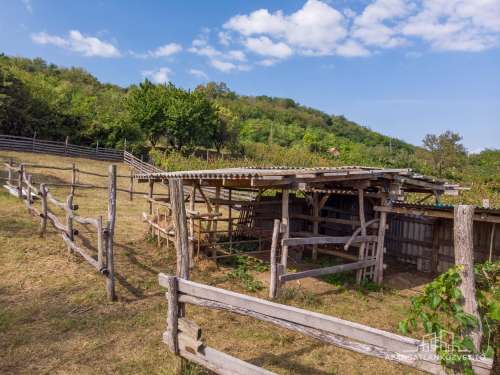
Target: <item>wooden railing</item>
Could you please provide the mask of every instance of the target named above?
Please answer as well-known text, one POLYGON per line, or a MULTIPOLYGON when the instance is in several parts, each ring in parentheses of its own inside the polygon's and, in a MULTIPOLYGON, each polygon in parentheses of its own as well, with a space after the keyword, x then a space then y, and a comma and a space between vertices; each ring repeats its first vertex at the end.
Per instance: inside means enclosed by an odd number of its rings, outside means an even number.
POLYGON ((92 217, 84 217, 77 215, 78 205, 73 204, 75 188, 100 188, 93 185, 75 183, 75 173, 76 169, 74 165, 70 168, 31 164, 22 164, 14 165, 12 161, 4 164, 7 169, 8 173, 4 187, 13 195, 23 200, 30 214, 40 218, 40 236, 44 236, 47 230, 47 223, 51 223, 55 230, 60 233, 63 240, 71 253, 77 253, 88 263, 106 278, 106 289, 109 300, 115 300, 115 292, 113 252, 113 244, 116 208, 116 166, 112 164, 109 168, 108 181, 108 217, 105 223, 102 216, 92 217), (72 183, 41 183, 38 188, 33 182, 31 174, 27 173, 27 169, 32 167, 66 170, 72 170, 72 183), (97 252, 96 257, 90 252, 93 250, 77 244, 76 237, 80 232, 75 228, 75 223, 82 225, 88 230, 95 231, 97 240, 97 252), (53 186, 70 188, 70 193, 63 202, 55 197, 48 188, 53 186), (52 207, 64 212, 64 219, 59 218, 52 207), (40 200, 40 209, 34 206, 36 200, 40 200))
POLYGON ((123 155, 123 162, 129 166, 134 172, 134 174, 146 174, 163 173, 166 171, 159 168, 136 157, 132 154, 124 150, 123 155))
MULTIPOLYGON (((437 355, 432 349, 424 350, 425 342, 335 317, 280 304, 179 278, 159 273, 159 284, 168 289, 167 296, 168 302, 167 329, 163 336, 164 341, 172 352, 203 366, 219 374, 250 374, 269 375, 274 373, 206 346, 203 341, 201 328, 184 317, 185 303, 211 309, 222 310, 257 319, 313 338, 324 343, 411 367, 433 374, 445 374, 437 355)), ((473 371, 477 374, 489 374, 492 366, 491 359, 472 360, 473 371)))
POLYGON ((72 157, 81 157, 85 158, 109 161, 123 161, 124 157, 123 151, 114 149, 99 147, 100 146, 90 147, 71 144, 66 140, 65 142, 55 141, 40 140, 34 137, 30 138, 26 137, 7 135, 0 135, 0 150, 4 150, 24 152, 32 152, 37 153, 58 155, 72 157))

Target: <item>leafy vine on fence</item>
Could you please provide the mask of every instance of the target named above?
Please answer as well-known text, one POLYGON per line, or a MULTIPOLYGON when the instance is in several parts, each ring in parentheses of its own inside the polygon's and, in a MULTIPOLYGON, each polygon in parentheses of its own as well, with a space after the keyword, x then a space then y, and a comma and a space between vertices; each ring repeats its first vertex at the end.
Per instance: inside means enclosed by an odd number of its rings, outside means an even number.
POLYGON ((412 298, 411 305, 407 318, 399 323, 399 329, 403 334, 423 328, 426 334, 434 334, 441 341, 436 350, 442 365, 450 369, 462 371, 467 374, 472 374, 471 362, 469 354, 481 354, 491 358, 494 353, 493 345, 495 332, 500 319, 500 288, 499 284, 500 272, 500 261, 475 265, 476 295, 484 333, 480 353, 476 353, 471 337, 466 332, 478 325, 477 319, 472 315, 464 312, 462 305, 463 295, 459 288, 461 278, 458 272, 460 266, 455 266, 439 276, 425 287, 423 294, 412 298))

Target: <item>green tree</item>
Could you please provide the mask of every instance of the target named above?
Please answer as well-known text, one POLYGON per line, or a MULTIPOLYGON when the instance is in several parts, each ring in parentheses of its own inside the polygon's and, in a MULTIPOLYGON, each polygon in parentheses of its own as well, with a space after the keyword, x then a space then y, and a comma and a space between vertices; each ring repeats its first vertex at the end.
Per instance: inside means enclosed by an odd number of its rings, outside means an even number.
POLYGON ((128 115, 128 122, 131 124, 136 124, 144 133, 151 146, 155 147, 159 140, 165 133, 165 118, 164 109, 165 101, 162 97, 161 91, 161 87, 155 85, 147 79, 138 86, 134 86, 130 89, 127 97, 125 101, 125 105, 128 115))
POLYGON ((465 162, 466 158, 466 148, 459 142, 463 139, 459 134, 447 130, 446 132, 439 135, 427 134, 423 140, 423 146, 430 154, 434 169, 440 177, 451 168, 456 168, 465 162))

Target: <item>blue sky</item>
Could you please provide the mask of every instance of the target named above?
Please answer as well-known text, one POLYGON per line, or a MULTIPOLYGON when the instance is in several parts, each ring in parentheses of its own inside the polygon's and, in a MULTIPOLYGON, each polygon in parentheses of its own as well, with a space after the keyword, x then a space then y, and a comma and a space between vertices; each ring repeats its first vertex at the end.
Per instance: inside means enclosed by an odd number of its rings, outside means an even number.
POLYGON ((289 97, 303 104, 334 114, 341 114, 375 130, 419 145, 425 134, 452 130, 463 134, 465 144, 470 151, 500 147, 500 0, 371 0, 353 1, 339 0, 321 1, 317 0, 257 1, 240 0, 194 1, 99 1, 71 2, 59 0, 0 0, 0 51, 10 55, 41 57, 58 65, 83 67, 103 81, 126 86, 146 78, 159 82, 168 81, 189 89, 208 80, 225 81, 232 90, 242 94, 289 97))

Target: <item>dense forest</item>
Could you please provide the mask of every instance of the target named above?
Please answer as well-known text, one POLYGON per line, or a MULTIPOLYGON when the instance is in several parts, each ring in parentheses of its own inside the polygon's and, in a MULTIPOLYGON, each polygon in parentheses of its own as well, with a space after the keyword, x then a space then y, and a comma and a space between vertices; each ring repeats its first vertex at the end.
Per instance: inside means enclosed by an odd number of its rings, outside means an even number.
POLYGON ((498 199, 500 187, 500 150, 485 150, 479 154, 469 155, 461 143, 461 136, 450 131, 440 135, 426 135, 420 147, 383 135, 349 120, 341 115, 330 115, 318 110, 300 105, 291 99, 262 96, 242 96, 232 91, 223 83, 212 82, 187 90, 168 84, 159 85, 146 81, 126 88, 102 83, 82 68, 62 68, 38 58, 32 59, 0 55, 0 133, 64 141, 67 136, 73 143, 121 148, 125 146, 137 154, 147 154, 169 169, 207 168, 207 161, 197 157, 208 153, 219 156, 212 159, 209 166, 246 165, 360 165, 408 167, 421 172, 481 186, 485 191, 483 195, 498 199))

